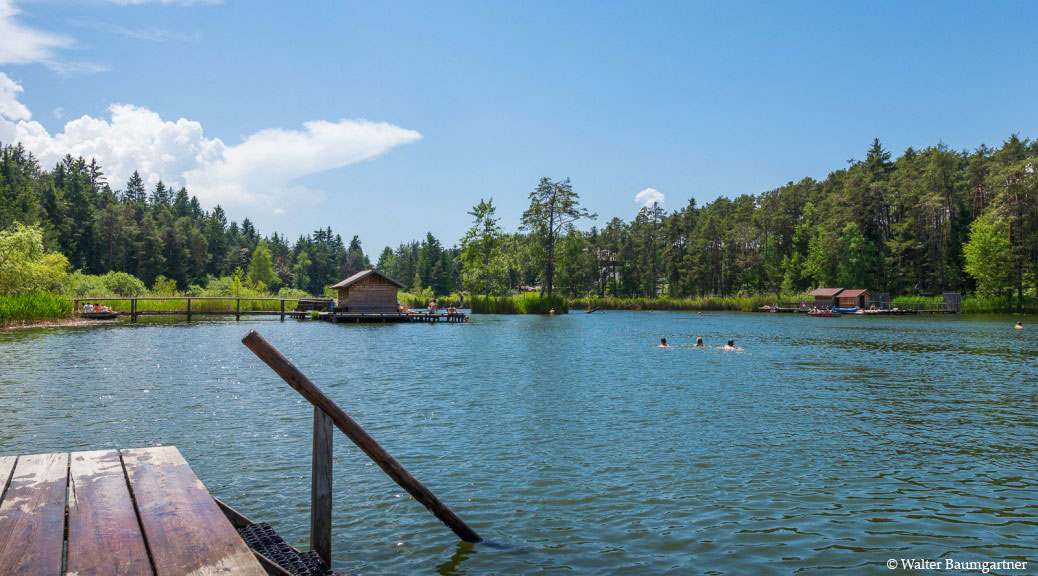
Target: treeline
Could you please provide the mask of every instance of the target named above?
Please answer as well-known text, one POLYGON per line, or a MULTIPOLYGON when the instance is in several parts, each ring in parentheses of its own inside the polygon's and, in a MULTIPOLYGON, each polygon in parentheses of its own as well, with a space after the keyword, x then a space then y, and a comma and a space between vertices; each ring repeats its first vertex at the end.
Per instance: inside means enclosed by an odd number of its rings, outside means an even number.
POLYGON ((592 217, 575 212, 580 202, 568 181, 555 182, 545 179, 531 195, 531 207, 524 216, 525 235, 501 234, 492 205, 484 202, 473 208, 474 223, 461 247, 467 288, 482 293, 513 290, 522 284, 540 283, 543 291, 559 290, 568 297, 595 296, 684 298, 762 294, 798 294, 817 286, 861 287, 894 294, 935 294, 952 289, 993 297, 1034 296, 1038 279, 1038 143, 1012 136, 996 149, 982 146, 972 151, 954 151, 940 144, 922 150, 908 149, 895 161, 876 139, 862 161, 854 161, 820 181, 806 178, 757 195, 719 198, 701 206, 691 199, 686 207, 667 213, 658 205, 645 206, 631 222, 614 218, 601 227, 580 230, 566 220, 592 217), (555 215, 567 225, 552 235, 543 205, 557 206, 569 207, 555 215))
MULTIPOLYGON (((630 222, 616 217, 601 225, 586 226, 597 217, 583 208, 571 182, 542 179, 530 194, 530 206, 513 232, 503 230, 491 200, 472 207, 473 225, 458 247, 446 247, 433 236, 381 251, 376 266, 417 293, 444 296, 460 290, 492 295, 532 289, 571 297, 686 298, 764 294, 796 295, 817 286, 863 287, 896 295, 958 290, 993 297, 1034 295, 1038 281, 1038 143, 1011 135, 999 148, 954 151, 941 144, 920 150, 910 149, 894 160, 876 139, 864 156, 818 181, 809 177, 757 195, 720 198, 700 206, 694 201, 669 213, 656 204, 644 207, 630 222)), ((19 223, 40 225, 46 248, 64 253, 73 268, 89 274, 128 272, 150 285, 168 278, 182 291, 236 274, 275 290, 282 286, 320 295, 326 286, 371 265, 356 235, 348 242, 327 227, 292 241, 276 233, 263 237, 247 219, 230 223, 220 206, 206 211, 185 188, 171 189, 160 182, 148 190, 137 173, 115 190, 96 162, 68 156, 47 171, 20 145, 0 146, 0 231, 19 223)))
POLYGON ((0 146, 0 230, 9 229, 19 223, 41 227, 45 248, 65 254, 72 268, 88 274, 103 274, 111 271, 131 273, 150 287, 158 280, 171 279, 180 291, 208 284, 211 279, 246 274, 263 281, 267 289, 275 291, 283 287, 297 288, 312 294, 322 294, 324 287, 371 265, 356 235, 348 242, 329 228, 301 236, 293 242, 276 233, 264 238, 247 218, 240 223, 229 221, 220 205, 207 212, 185 188, 173 189, 160 182, 149 190, 136 171, 125 184, 114 190, 96 161, 67 156, 47 172, 22 145, 0 146))

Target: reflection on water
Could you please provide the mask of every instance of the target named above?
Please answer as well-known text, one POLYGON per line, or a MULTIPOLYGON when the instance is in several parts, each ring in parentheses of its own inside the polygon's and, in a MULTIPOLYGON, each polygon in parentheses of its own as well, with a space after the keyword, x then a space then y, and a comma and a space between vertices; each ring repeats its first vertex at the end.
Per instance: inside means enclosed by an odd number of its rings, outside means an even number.
POLYGON ((280 348, 481 535, 503 545, 462 544, 340 435, 335 444, 334 552, 337 569, 383 574, 590 573, 648 574, 849 573, 884 571, 887 558, 1021 559, 1036 563, 1038 451, 1038 330, 1012 331, 1013 318, 944 317, 808 318, 798 315, 611 312, 550 317, 479 317, 466 325, 349 326, 289 321, 166 323, 0 332, 0 454, 176 444, 213 493, 257 520, 271 522, 295 545, 307 545, 311 410, 239 343, 251 327, 280 348), (744 349, 737 353, 719 349, 729 337, 744 349), (665 335, 674 348, 654 346, 665 335), (690 347, 700 335, 708 347, 690 347))

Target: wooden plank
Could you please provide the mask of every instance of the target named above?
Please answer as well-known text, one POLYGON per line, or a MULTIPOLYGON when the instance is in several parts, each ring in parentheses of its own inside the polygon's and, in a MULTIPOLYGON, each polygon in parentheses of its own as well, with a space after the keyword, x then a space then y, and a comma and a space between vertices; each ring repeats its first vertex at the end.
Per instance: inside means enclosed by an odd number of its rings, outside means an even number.
POLYGON ((0 508, 0 575, 57 575, 61 573, 62 565, 68 460, 68 453, 23 456, 19 457, 0 508))
POLYGON ((314 407, 311 498, 310 531, 310 545, 329 566, 331 565, 332 482, 333 456, 333 420, 319 407, 314 407))
POLYGON ((10 456, 6 457, 0 457, 0 503, 2 503, 4 494, 15 465, 17 458, 16 456, 10 456))
POLYGON ((122 457, 157 576, 205 575, 225 573, 257 576, 267 574, 175 447, 161 447, 122 450, 122 457))
POLYGON ((153 574, 147 551, 118 451, 73 452, 70 461, 70 495, 68 499, 68 529, 67 572, 79 576, 103 576, 113 574, 132 576, 153 574))

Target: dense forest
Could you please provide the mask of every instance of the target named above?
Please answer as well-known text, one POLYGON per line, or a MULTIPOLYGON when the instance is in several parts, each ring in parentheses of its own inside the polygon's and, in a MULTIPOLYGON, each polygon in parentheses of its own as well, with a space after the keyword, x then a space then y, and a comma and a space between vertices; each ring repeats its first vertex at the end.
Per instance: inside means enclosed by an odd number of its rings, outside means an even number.
MULTIPOLYGON (((596 227, 569 181, 542 180, 530 195, 531 205, 515 232, 503 232, 491 200, 473 207, 473 227, 458 246, 446 247, 432 235, 382 251, 375 265, 415 291, 443 295, 463 289, 478 293, 506 293, 529 287, 568 296, 679 297, 765 293, 796 294, 820 285, 864 287, 894 294, 933 294, 950 289, 996 296, 1034 294, 1038 280, 1038 143, 1013 136, 996 149, 983 146, 971 151, 954 151, 941 144, 920 150, 910 149, 894 160, 876 139, 864 156, 818 181, 807 178, 759 194, 717 199, 700 206, 694 200, 669 214, 656 204, 644 207, 630 222, 616 217, 596 227)), ((173 189, 160 182, 149 190, 136 172, 126 183, 110 183, 96 161, 68 156, 47 170, 22 145, 0 145, 0 231, 20 223, 40 226, 46 248, 66 255, 72 268, 94 275, 114 271, 131 273, 149 286, 159 277, 172 280, 180 291, 204 285, 216 278, 255 268, 256 251, 272 265, 263 282, 272 291, 286 286, 319 295, 326 286, 371 265, 356 235, 347 242, 328 227, 291 241, 275 232, 265 237, 246 219, 231 222, 220 205, 206 211, 186 188, 173 189)))

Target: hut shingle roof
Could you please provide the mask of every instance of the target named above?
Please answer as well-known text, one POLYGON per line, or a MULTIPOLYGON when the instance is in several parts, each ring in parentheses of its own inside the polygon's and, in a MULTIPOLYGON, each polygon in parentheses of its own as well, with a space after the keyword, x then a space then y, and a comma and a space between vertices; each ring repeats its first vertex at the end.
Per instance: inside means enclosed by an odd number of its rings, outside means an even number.
POLYGON ((357 273, 342 281, 332 286, 333 289, 345 288, 373 274, 375 274, 389 281, 394 284, 399 288, 404 288, 403 284, 374 269, 369 269, 357 273))
POLYGON ((820 288, 808 294, 809 296, 816 297, 832 297, 842 293, 844 288, 820 288))

